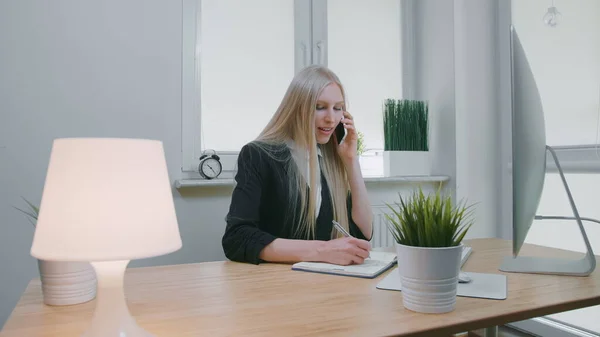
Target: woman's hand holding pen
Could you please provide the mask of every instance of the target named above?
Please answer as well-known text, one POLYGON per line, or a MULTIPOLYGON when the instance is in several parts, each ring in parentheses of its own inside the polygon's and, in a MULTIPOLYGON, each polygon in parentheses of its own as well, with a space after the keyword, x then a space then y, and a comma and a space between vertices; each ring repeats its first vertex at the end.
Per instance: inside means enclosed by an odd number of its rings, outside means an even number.
POLYGON ((340 265, 362 264, 367 257, 369 257, 370 243, 367 241, 351 237, 346 237, 328 241, 324 241, 318 250, 318 256, 320 261, 340 265))

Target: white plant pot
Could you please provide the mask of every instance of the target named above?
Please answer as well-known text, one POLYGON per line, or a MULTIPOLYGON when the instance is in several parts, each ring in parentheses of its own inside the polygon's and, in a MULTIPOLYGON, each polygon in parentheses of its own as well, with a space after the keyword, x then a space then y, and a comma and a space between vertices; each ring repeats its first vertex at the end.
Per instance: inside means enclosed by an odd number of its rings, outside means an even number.
POLYGON ((39 269, 44 303, 48 305, 59 306, 78 304, 88 302, 96 297, 97 281, 95 271, 89 262, 74 262, 52 261, 38 260, 38 265, 39 269))
POLYGON ((431 159, 429 151, 383 151, 384 161, 384 176, 388 177, 391 176, 426 176, 431 174, 431 159))
POLYGON ((463 244, 454 247, 434 248, 412 247, 396 243, 398 270, 400 276, 403 301, 404 307, 412 311, 423 313, 445 313, 455 310, 458 281, 463 244))

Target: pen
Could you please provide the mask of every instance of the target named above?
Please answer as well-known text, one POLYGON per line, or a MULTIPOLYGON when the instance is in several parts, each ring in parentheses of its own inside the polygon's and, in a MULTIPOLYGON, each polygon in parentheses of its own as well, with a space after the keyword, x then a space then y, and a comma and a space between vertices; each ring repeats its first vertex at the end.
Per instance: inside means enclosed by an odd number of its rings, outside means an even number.
MULTIPOLYGON (((339 223, 334 220, 332 220, 332 222, 335 228, 341 232, 345 237, 352 237, 339 223)), ((370 251, 369 253, 369 259, 370 257, 370 251)))

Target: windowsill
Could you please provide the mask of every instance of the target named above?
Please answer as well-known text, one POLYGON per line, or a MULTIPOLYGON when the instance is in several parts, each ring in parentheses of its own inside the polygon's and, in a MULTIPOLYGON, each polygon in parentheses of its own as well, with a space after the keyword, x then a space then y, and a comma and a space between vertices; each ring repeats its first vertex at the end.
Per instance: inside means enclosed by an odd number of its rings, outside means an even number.
MULTIPOLYGON (((388 177, 382 176, 366 176, 364 179, 367 185, 373 184, 390 183, 430 183, 445 182, 449 180, 449 176, 392 176, 388 177)), ((219 179, 208 180, 204 179, 180 179, 175 181, 175 188, 180 189, 184 188, 207 187, 231 187, 235 185, 235 180, 231 178, 230 179, 223 178, 219 179)))

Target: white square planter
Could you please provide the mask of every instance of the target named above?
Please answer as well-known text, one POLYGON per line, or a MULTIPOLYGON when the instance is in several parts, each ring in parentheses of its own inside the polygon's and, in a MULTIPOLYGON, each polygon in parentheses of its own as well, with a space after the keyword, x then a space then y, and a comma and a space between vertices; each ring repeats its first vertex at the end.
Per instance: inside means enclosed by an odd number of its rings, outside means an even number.
POLYGON ((391 176, 427 176, 431 174, 431 157, 429 151, 384 151, 384 176, 388 177, 391 176))

